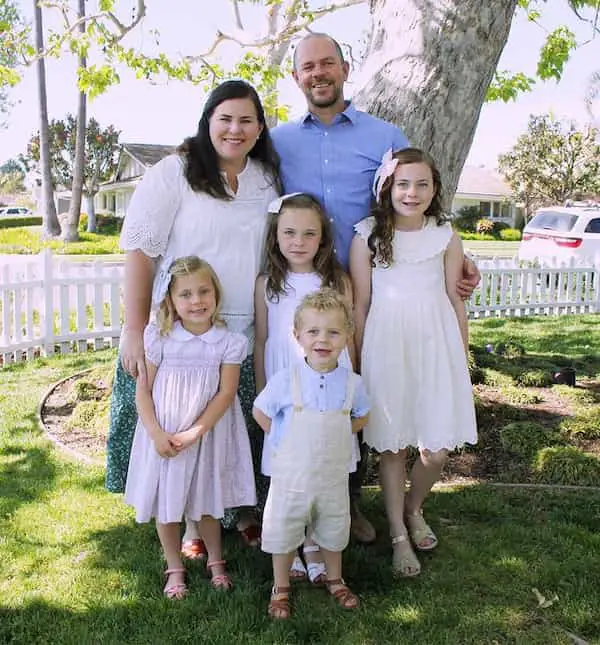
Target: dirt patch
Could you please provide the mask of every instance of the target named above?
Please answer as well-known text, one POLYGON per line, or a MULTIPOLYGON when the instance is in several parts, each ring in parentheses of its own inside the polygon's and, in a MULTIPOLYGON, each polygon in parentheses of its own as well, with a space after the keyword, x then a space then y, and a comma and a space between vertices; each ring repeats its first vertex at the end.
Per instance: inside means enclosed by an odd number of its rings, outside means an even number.
MULTIPOLYGON (((477 384, 474 388, 478 424, 479 442, 474 448, 469 446, 451 454, 445 467, 442 479, 447 482, 498 481, 530 482, 528 465, 519 462, 503 448, 500 442, 500 429, 505 425, 514 421, 532 421, 549 428, 556 428, 561 421, 574 414, 574 406, 571 400, 552 388, 522 388, 536 403, 516 403, 500 388, 477 384)), ((106 446, 108 418, 97 419, 95 427, 78 427, 73 414, 77 401, 77 383, 82 380, 91 381, 95 389, 92 398, 108 398, 111 384, 100 378, 90 378, 90 374, 79 374, 67 379, 56 386, 47 397, 41 409, 41 418, 49 434, 68 449, 96 461, 101 461, 106 446)), ((600 439, 587 439, 571 442, 575 446, 600 457, 600 439)), ((371 455, 365 484, 377 484, 377 456, 371 455)), ((596 381, 579 382, 573 392, 586 389, 600 396, 600 382, 596 381)))

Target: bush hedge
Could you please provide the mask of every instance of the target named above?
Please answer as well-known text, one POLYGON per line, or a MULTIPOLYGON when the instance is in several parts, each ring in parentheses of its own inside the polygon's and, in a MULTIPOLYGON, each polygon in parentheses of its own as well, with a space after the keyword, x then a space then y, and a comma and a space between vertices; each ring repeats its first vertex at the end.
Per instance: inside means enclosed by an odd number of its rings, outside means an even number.
POLYGON ((36 216, 31 216, 28 217, 0 218, 0 229, 10 228, 17 227, 40 226, 43 224, 42 217, 36 216))
POLYGON ((506 241, 520 241, 522 237, 522 233, 520 230, 512 228, 506 228, 499 231, 499 236, 501 240, 506 241))
POLYGON ((562 446, 558 447, 545 447, 538 451, 532 463, 532 468, 535 479, 540 483, 587 486, 597 486, 600 481, 600 460, 594 455, 583 451, 572 446, 562 446))

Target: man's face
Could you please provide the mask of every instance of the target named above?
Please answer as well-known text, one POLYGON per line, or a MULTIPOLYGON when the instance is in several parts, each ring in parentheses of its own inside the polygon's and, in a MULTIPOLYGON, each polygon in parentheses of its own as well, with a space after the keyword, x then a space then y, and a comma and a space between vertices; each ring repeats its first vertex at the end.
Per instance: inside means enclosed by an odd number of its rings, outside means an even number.
POLYGON ((347 62, 342 61, 333 42, 327 37, 312 37, 300 42, 296 51, 295 62, 293 76, 298 86, 306 96, 308 107, 325 108, 336 105, 343 106, 343 86, 348 76, 349 67, 347 62))

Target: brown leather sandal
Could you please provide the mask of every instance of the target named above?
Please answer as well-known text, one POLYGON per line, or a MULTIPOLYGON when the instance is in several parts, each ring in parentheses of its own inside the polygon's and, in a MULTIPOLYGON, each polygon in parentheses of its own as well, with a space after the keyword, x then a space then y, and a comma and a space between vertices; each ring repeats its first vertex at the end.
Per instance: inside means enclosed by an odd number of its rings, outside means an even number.
POLYGON ((359 607, 359 599, 346 585, 342 578, 336 579, 329 579, 325 581, 325 586, 330 595, 331 595, 342 608, 347 609, 354 609, 359 607), (341 586, 335 592, 330 589, 334 586, 341 586))
POLYGON ((267 612, 270 617, 276 620, 286 620, 291 617, 291 612, 289 600, 289 595, 291 591, 291 587, 273 586, 267 612))

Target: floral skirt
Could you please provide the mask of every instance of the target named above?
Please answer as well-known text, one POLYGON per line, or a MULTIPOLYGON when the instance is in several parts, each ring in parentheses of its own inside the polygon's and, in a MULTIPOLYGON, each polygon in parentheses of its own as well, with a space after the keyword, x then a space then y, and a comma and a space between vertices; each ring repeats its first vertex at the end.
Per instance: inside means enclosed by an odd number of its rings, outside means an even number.
MULTIPOLYGON (((132 443, 137 421, 137 412, 135 402, 136 381, 123 368, 118 356, 112 391, 110 409, 110 425, 107 444, 106 487, 110 492, 119 493, 124 492, 132 443)), ((252 408, 256 396, 252 355, 247 357, 242 364, 238 393, 248 432, 251 445, 257 492, 258 510, 262 513, 268 490, 268 479, 261 474, 260 469, 264 433, 252 418, 252 408)), ((233 528, 237 521, 237 514, 234 509, 228 509, 222 521, 224 528, 233 528)))

